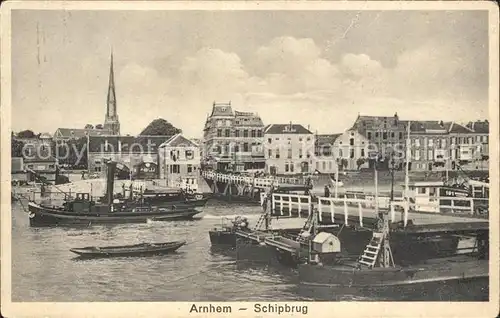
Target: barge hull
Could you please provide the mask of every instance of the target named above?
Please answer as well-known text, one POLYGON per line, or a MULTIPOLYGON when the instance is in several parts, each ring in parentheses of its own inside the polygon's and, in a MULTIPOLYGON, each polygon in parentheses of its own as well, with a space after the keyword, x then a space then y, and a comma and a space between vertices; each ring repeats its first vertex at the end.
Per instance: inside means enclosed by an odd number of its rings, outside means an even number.
POLYGON ((38 205, 29 203, 29 218, 31 227, 45 227, 71 225, 115 224, 146 223, 150 220, 155 221, 182 220, 192 220, 194 216, 200 212, 194 209, 180 210, 176 212, 154 213, 143 213, 139 212, 133 213, 123 213, 123 212, 100 214, 75 214, 64 212, 54 211, 38 205))

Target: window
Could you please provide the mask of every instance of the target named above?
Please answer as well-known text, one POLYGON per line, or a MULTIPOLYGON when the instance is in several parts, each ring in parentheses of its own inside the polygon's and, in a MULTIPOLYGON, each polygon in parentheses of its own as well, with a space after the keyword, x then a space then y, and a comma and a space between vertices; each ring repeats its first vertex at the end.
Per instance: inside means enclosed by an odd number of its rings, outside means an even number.
POLYGON ((378 138, 379 136, 379 132, 375 132, 375 138, 378 138))
POLYGON ((307 141, 310 141, 312 139, 309 137, 307 137, 307 141))
POLYGON ((186 150, 185 153, 185 158, 189 160, 194 158, 194 152, 191 150, 186 150))
POLYGON ((187 167, 187 172, 190 173, 193 171, 193 166, 190 164, 188 164, 187 167))
POLYGON ((429 190, 429 195, 431 196, 435 196, 436 192, 436 188, 432 187, 430 187, 429 190))
POLYGON ((217 120, 216 125, 217 123, 217 127, 221 127, 222 125, 222 120, 217 120))
POLYGON ((302 158, 303 156, 303 149, 301 148, 299 148, 299 158, 302 158))
POLYGON ((101 167, 99 166, 100 167, 95 167, 95 171, 97 172, 101 172, 101 167))
POLYGON ((276 148, 276 158, 279 159, 280 157, 279 148, 276 148))
POLYGON ((235 130, 235 137, 240 137, 239 130, 235 130))
POLYGON ((243 130, 243 137, 248 137, 248 130, 244 129, 246 130, 243 130))
POLYGON ((227 119, 229 120, 226 120, 226 126, 229 127, 231 126, 231 120, 227 119))
POLYGON ((217 137, 222 137, 222 129, 217 129, 217 137))
POLYGON ((343 156, 343 154, 342 149, 339 149, 339 158, 342 158, 343 156))
POLYGON ((415 141, 415 145, 416 147, 420 147, 420 140, 421 139, 417 138, 413 141, 415 141))
POLYGON ((451 139, 451 144, 455 144, 456 143, 456 139, 457 138, 453 137, 451 139))
POLYGON ((262 137, 262 131, 261 130, 257 130, 257 137, 262 137))
POLYGON ((50 166, 49 164, 49 169, 54 169, 55 167, 55 165, 51 164, 50 166))
POLYGON ((254 138, 256 137, 256 131, 255 130, 251 130, 251 137, 254 138))
POLYGON ((272 156, 272 149, 268 149, 268 158, 271 158, 272 156))
POLYGON ((175 174, 181 173, 180 172, 180 166, 178 165, 170 165, 170 173, 175 174))
POLYGON ((393 131, 391 134, 391 138, 394 138, 395 137, 395 133, 393 131))
POLYGON ((433 154, 432 150, 428 150, 428 160, 432 160, 433 158, 433 154))
POLYGON ((353 159, 354 157, 354 152, 355 154, 354 149, 350 149, 350 158, 353 159))
POLYGON ((229 144, 225 144, 224 147, 224 153, 227 154, 229 153, 229 144))
POLYGON ((387 132, 383 132, 383 138, 382 136, 383 140, 385 140, 387 139, 387 132))
POLYGON ((368 131, 367 136, 370 141, 372 139, 372 135, 371 132, 369 132, 368 131))
POLYGON ((364 157, 365 155, 365 149, 361 149, 361 157, 364 157))
POLYGON ((431 147, 435 146, 434 145, 434 140, 431 138, 429 138, 428 142, 428 146, 431 147))
POLYGON ((354 138, 350 138, 350 145, 353 146, 354 146, 354 138))
POLYGON ((290 172, 294 172, 294 165, 292 162, 290 165, 290 172))
POLYGON ((248 152, 249 150, 249 144, 248 143, 244 143, 243 146, 243 152, 248 152))
POLYGON ((238 144, 234 146, 234 151, 237 153, 240 151, 239 146, 238 144))
POLYGON ((287 164, 285 164, 285 172, 289 172, 289 165, 287 164))
POLYGON ((329 170, 332 170, 333 162, 331 161, 329 161, 329 170))
POLYGON ((299 137, 299 138, 300 143, 303 139, 302 137, 299 137))
POLYGON ((403 139, 403 133, 401 132, 399 132, 399 139, 403 139))
POLYGON ((323 171, 326 171, 326 163, 327 162, 323 161, 322 166, 323 171))
POLYGON ((425 194, 426 192, 426 188, 424 187, 419 187, 418 189, 418 193, 421 194, 425 194))
POLYGON ((442 148, 446 148, 446 139, 442 139, 441 144, 442 148))
POLYGON ((227 129, 225 131, 225 137, 230 137, 230 131, 231 130, 227 129))
POLYGON ((288 149, 287 152, 287 158, 290 159, 292 158, 292 149, 288 149))

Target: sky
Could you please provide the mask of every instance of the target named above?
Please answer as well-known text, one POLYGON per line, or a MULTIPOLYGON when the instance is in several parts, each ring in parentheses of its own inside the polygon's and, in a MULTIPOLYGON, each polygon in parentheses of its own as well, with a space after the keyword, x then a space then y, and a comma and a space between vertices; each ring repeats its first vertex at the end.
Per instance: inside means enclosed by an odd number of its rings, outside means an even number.
POLYGON ((117 105, 122 134, 137 134, 155 118, 164 118, 193 138, 201 138, 203 126, 214 102, 231 102, 234 110, 258 112, 265 124, 299 123, 318 133, 339 133, 349 128, 358 115, 393 116, 396 111, 402 119, 439 120, 465 122, 488 118, 488 11, 474 11, 104 11, 18 10, 12 12, 12 129, 54 133, 58 127, 77 128, 104 122, 111 50, 113 49, 117 105))

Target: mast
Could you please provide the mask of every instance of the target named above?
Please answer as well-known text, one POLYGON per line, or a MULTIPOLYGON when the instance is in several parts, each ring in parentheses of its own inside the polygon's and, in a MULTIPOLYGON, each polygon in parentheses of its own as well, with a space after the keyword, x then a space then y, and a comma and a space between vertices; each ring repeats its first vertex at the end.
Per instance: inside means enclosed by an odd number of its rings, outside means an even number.
POLYGON ((408 214, 410 200, 409 199, 409 166, 411 153, 410 146, 410 129, 411 123, 412 122, 408 121, 407 128, 406 149, 406 154, 405 175, 404 201, 405 204, 404 209, 404 215, 403 217, 404 221, 404 225, 406 226, 408 214))

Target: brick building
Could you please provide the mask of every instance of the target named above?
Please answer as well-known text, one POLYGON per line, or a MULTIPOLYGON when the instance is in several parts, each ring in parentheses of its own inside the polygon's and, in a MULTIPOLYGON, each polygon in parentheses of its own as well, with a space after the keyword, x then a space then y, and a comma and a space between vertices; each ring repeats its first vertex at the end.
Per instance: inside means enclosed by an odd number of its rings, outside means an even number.
POLYGON ((263 135, 264 125, 261 119, 256 113, 233 111, 231 103, 217 103, 213 102, 212 112, 206 121, 204 128, 203 144, 202 151, 204 163, 219 171, 228 170, 235 170, 239 171, 251 169, 264 169, 265 163, 263 148, 263 135))

